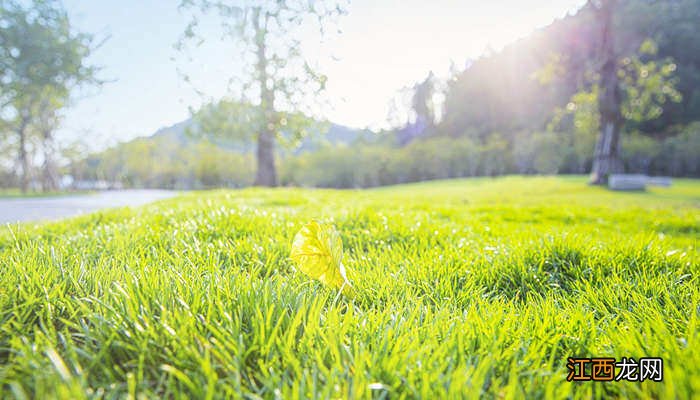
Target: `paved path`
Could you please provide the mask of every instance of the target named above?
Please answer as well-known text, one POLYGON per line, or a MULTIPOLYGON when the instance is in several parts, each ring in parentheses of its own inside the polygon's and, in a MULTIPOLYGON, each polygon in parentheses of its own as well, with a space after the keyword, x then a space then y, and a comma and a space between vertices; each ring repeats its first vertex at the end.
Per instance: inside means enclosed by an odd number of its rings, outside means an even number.
POLYGON ((34 221, 53 220, 107 208, 127 206, 137 206, 157 200, 172 197, 178 193, 174 191, 160 190, 123 190, 119 191, 107 191, 84 195, 72 195, 49 197, 0 199, 0 224, 28 221, 34 221))

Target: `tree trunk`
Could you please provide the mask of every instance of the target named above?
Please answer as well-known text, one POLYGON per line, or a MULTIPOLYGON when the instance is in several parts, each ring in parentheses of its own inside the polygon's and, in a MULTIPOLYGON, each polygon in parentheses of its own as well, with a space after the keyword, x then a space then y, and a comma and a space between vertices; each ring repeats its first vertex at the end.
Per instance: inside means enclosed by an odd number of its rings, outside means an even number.
POLYGON ((26 133, 29 122, 28 118, 22 117, 19 128, 17 132, 19 137, 19 159, 21 168, 20 183, 20 188, 22 193, 27 193, 29 185, 29 163, 28 156, 26 148, 26 133))
POLYGON ((603 185, 607 184, 608 176, 622 171, 622 163, 620 159, 619 145, 620 129, 622 124, 621 107, 621 93, 617 71, 617 60, 614 48, 614 40, 612 30, 612 16, 615 0, 604 0, 600 9, 600 14, 602 25, 602 53, 601 84, 598 102, 600 115, 600 133, 595 149, 590 180, 590 184, 603 185))
POLYGON ((269 87, 268 82, 268 73, 267 69, 268 61, 266 57, 266 44, 265 40, 267 27, 267 22, 269 18, 268 14, 262 15, 262 22, 261 19, 261 8, 255 8, 253 18, 253 24, 256 35, 256 54, 257 60, 256 67, 257 77, 260 88, 261 103, 260 106, 264 116, 263 126, 258 134, 257 143, 257 168, 255 182, 255 186, 263 186, 272 187, 277 186, 277 179, 274 156, 275 128, 278 125, 276 120, 277 116, 274 107, 275 94, 273 88, 269 87))
POLYGON ((277 185, 277 180, 274 156, 274 137, 269 131, 264 131, 259 134, 257 144, 257 168, 255 182, 255 186, 262 186, 273 187, 277 185))
POLYGON ((53 162, 54 145, 52 133, 49 129, 43 131, 43 145, 44 155, 42 183, 42 191, 47 192, 58 189, 55 166, 53 162))

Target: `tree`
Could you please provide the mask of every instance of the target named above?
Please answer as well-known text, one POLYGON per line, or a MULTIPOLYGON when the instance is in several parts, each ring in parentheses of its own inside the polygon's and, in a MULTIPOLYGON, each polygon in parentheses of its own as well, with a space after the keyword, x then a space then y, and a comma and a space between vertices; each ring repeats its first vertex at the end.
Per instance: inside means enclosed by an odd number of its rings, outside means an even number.
POLYGON ((412 108, 416 115, 416 120, 422 120, 426 123, 426 128, 431 129, 435 122, 435 107, 433 101, 433 96, 435 92, 435 78, 433 72, 431 71, 424 81, 418 83, 413 87, 412 108))
POLYGON ((397 127, 396 135, 399 145, 404 146, 419 137, 434 133, 436 120, 437 109, 437 105, 434 97, 442 95, 438 86, 440 83, 431 70, 424 80, 417 82, 412 86, 405 86, 399 90, 389 103, 389 112, 387 120, 391 124, 397 127))
POLYGON ((25 96, 18 96, 14 100, 13 105, 17 111, 14 123, 16 133, 18 137, 18 150, 19 148, 18 159, 21 168, 20 183, 20 188, 23 193, 27 192, 29 184, 29 159, 27 149, 28 133, 31 120, 31 113, 30 115, 31 104, 34 100, 33 95, 25 96))
MULTIPOLYGON (((175 47, 182 51, 186 48, 184 44, 196 38, 200 16, 214 14, 221 23, 222 37, 241 45, 242 51, 236 59, 248 67, 241 79, 243 83, 241 89, 242 97, 250 96, 251 100, 241 99, 240 104, 251 104, 256 108, 247 114, 249 124, 232 132, 233 136, 243 135, 253 131, 257 144, 256 154, 257 164, 255 184, 261 186, 277 186, 274 150, 276 141, 284 132, 300 136, 304 131, 291 132, 282 113, 286 111, 291 114, 311 113, 311 108, 304 108, 326 87, 326 77, 316 71, 303 56, 301 49, 302 24, 313 23, 318 25, 322 36, 325 32, 327 22, 345 13, 342 4, 320 1, 295 0, 243 1, 207 0, 182 0, 180 8, 195 10, 192 21, 186 29, 183 38, 175 47)), ((199 43, 203 43, 205 39, 200 38, 199 43)))
MULTIPOLYGON (((618 142, 621 132, 634 132, 643 124, 656 119, 662 115, 666 103, 680 102, 682 97, 676 86, 679 79, 675 76, 676 64, 672 59, 659 59, 656 55, 656 44, 648 38, 641 45, 635 55, 623 58, 615 64, 615 72, 620 99, 618 114, 619 122, 618 142)), ((589 89, 585 89, 573 95, 565 107, 556 108, 552 119, 548 125, 548 130, 559 132, 570 149, 571 163, 574 168, 572 172, 583 172, 583 166, 592 161, 591 149, 595 148, 594 157, 599 155, 602 134, 603 112, 601 101, 604 95, 600 92, 602 83, 594 80, 589 89), (591 145, 591 139, 595 145, 591 145)), ((619 171, 622 166, 619 145, 617 145, 617 167, 619 171)))
POLYGON ((617 63, 617 56, 615 52, 612 24, 615 0, 602 0, 599 12, 602 30, 601 39, 602 66, 600 70, 600 92, 598 102, 600 117, 600 133, 595 148, 592 169, 590 179, 590 184, 606 184, 608 175, 622 171, 622 163, 620 159, 619 142, 620 130, 623 120, 621 112, 622 95, 619 83, 617 63))
POLYGON ((67 14, 56 0, 33 0, 27 7, 25 2, 6 0, 0 2, 0 51, 0 116, 17 136, 18 156, 21 173, 20 184, 22 191, 26 192, 29 185, 30 162, 27 149, 30 134, 40 132, 42 141, 46 144, 45 155, 49 155, 44 164, 45 169, 52 169, 51 154, 52 146, 48 143, 53 141, 52 133, 58 122, 58 110, 68 103, 71 90, 85 84, 100 84, 96 76, 97 68, 86 64, 86 59, 94 48, 92 35, 75 31, 71 25, 67 14))

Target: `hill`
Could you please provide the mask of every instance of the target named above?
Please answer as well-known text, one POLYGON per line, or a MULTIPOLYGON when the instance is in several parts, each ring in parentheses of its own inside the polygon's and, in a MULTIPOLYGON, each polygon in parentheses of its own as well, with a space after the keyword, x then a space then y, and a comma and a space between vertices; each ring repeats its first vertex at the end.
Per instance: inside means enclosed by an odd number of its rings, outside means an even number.
MULTIPOLYGON (((338 146, 339 145, 350 145, 358 141, 370 141, 375 140, 376 134, 368 129, 356 129, 333 123, 330 123, 323 126, 323 131, 315 132, 310 132, 308 136, 304 138, 298 146, 290 151, 296 154, 314 150, 324 145, 338 146)), ((188 133, 188 129, 193 123, 191 119, 186 120, 160 129, 150 136, 155 140, 162 140, 175 142, 185 145, 199 142, 203 139, 193 137, 188 133)), ((228 141, 217 138, 209 138, 210 141, 225 149, 242 152, 254 150, 254 145, 250 143, 247 144, 234 141, 228 141)))

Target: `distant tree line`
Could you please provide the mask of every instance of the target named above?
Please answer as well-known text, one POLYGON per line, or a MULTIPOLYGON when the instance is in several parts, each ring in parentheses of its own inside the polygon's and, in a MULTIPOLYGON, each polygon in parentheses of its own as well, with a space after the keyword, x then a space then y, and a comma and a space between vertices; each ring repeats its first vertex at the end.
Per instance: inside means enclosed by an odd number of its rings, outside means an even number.
MULTIPOLYGON (((283 159, 281 166, 281 184, 286 185, 344 188, 359 188, 421 181, 425 180, 512 174, 582 174, 590 171, 594 154, 590 151, 595 141, 595 136, 587 137, 588 145, 583 146, 586 141, 579 141, 586 151, 569 145, 575 138, 557 133, 543 131, 517 134, 510 138, 499 135, 492 135, 484 142, 476 142, 469 138, 434 137, 418 139, 403 147, 392 147, 365 145, 334 147, 283 159)), ((700 177, 700 123, 693 123, 683 128, 676 134, 660 140, 637 134, 622 137, 622 150, 621 159, 627 172, 674 176, 700 177)))
POLYGON ((207 141, 202 141, 182 143, 167 136, 137 139, 75 161, 65 168, 64 172, 71 175, 76 181, 96 181, 119 182, 126 187, 137 188, 196 189, 204 189, 218 187, 235 187, 250 186, 254 181, 255 161, 252 154, 236 152, 228 150, 207 141))
MULTIPOLYGON (((329 145, 299 154, 287 153, 280 158, 278 165, 280 185, 343 188, 361 188, 437 179, 514 174, 585 174, 591 169, 596 131, 569 131, 555 132, 544 130, 536 133, 524 131, 510 136, 492 135, 484 142, 477 142, 470 138, 430 137, 419 138, 404 146, 399 146, 396 139, 368 143, 360 142, 350 145, 329 145)), ((72 164, 66 171, 79 180, 102 180, 123 182, 126 187, 149 188, 196 189, 251 186, 254 182, 255 164, 254 154, 229 149, 204 141, 184 144, 164 138, 143 138, 90 156, 72 164)), ((639 134, 629 134, 622 137, 621 158, 627 172, 686 177, 700 177, 700 123, 692 123, 661 139, 639 134)))

